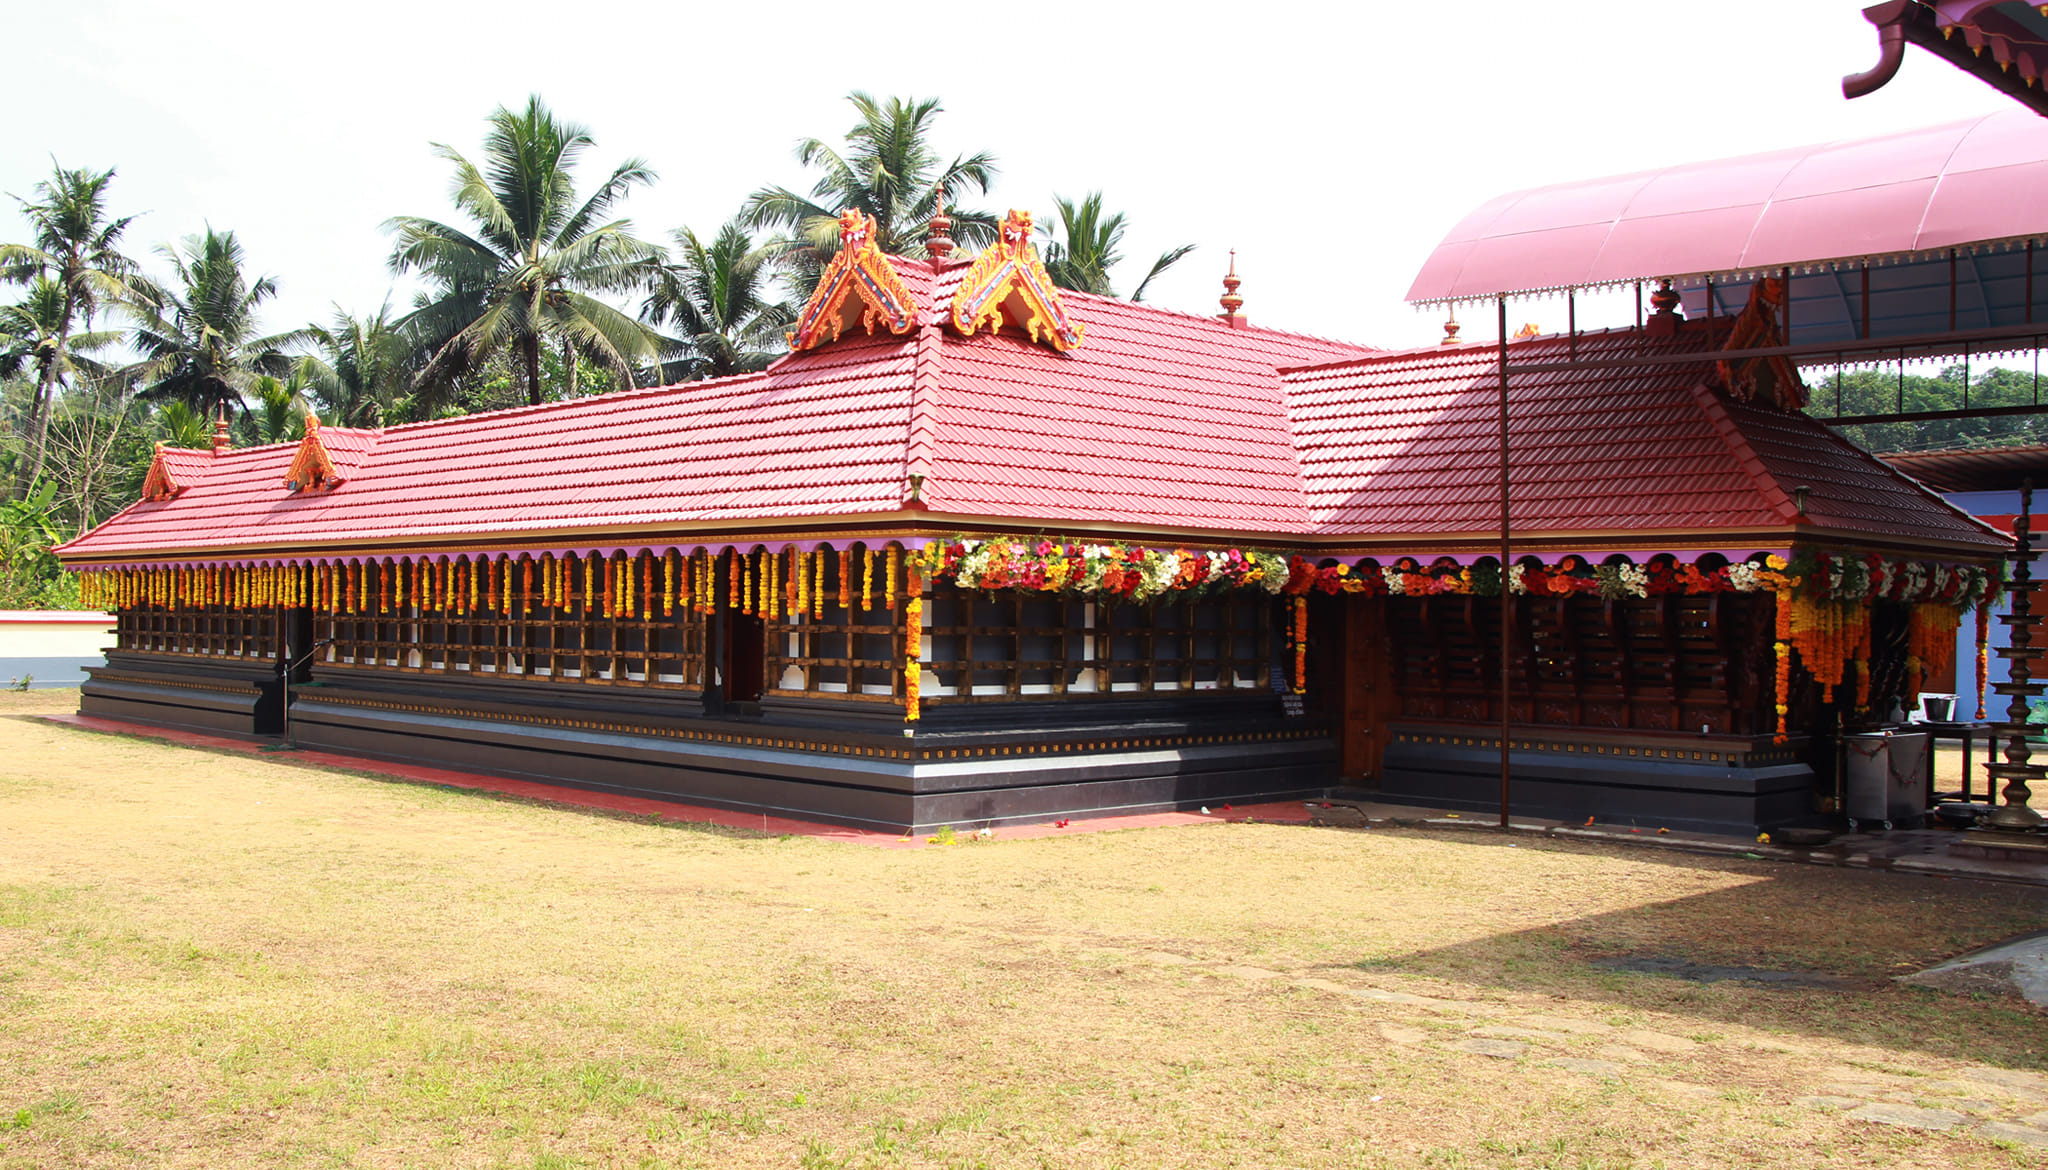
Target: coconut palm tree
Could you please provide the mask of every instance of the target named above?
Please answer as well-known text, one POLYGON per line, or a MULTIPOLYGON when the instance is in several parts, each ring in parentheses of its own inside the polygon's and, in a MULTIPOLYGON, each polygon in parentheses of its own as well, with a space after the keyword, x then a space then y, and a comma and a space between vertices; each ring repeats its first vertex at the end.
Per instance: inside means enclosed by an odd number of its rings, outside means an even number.
POLYGON ((265 336, 257 333, 258 309, 276 294, 276 281, 267 275, 251 279, 246 273, 247 255, 232 232, 209 229, 177 244, 160 247, 157 253, 171 265, 172 283, 139 285, 146 295, 127 304, 135 325, 129 340, 143 357, 129 372, 142 387, 138 395, 151 402, 181 401, 203 415, 232 413, 243 406, 243 393, 260 375, 284 376, 291 363, 284 350, 305 340, 303 329, 265 336))
POLYGON ((265 374, 253 380, 249 388, 250 405, 239 420, 241 436, 254 446, 298 441, 305 434, 305 421, 310 408, 306 395, 308 385, 297 369, 288 380, 265 374))
POLYGON ((430 353, 415 382, 438 385, 483 367, 496 352, 509 348, 519 356, 530 404, 542 403, 541 351, 555 345, 613 370, 630 386, 636 366, 652 360, 659 340, 649 327, 592 295, 634 292, 650 280, 659 249, 632 236, 630 220, 604 218, 627 193, 654 180, 654 172, 638 158, 621 163, 585 202, 577 204, 572 174, 581 156, 595 143, 584 126, 559 121, 535 95, 520 111, 502 107, 491 115, 480 167, 447 145, 435 144, 436 155, 454 165, 453 203, 475 226, 469 231, 420 217, 395 217, 384 225, 398 240, 389 261, 394 272, 420 274, 431 287, 400 326, 430 353))
POLYGON ((802 295, 807 295, 838 245, 837 220, 840 211, 851 207, 875 218, 877 245, 886 253, 923 257, 927 225, 943 203, 954 221, 954 234, 968 247, 982 246, 995 238, 996 220, 986 213, 956 210, 959 199, 971 192, 985 193, 997 172, 996 158, 988 152, 960 155, 945 163, 928 142, 933 122, 942 110, 940 101, 892 98, 883 103, 858 90, 848 96, 860 119, 847 134, 844 154, 815 137, 800 140, 795 154, 800 164, 820 171, 808 198, 781 187, 762 188, 747 199, 742 215, 752 226, 776 228, 787 233, 778 247, 802 295))
MULTIPOLYGON (((0 307, 0 377, 11 377, 32 369, 36 375, 37 405, 47 406, 46 389, 52 393, 69 387, 77 374, 99 378, 108 368, 90 356, 120 343, 120 331, 68 332, 65 289, 56 278, 40 274, 30 283, 27 296, 16 304, 0 307)), ((41 471, 39 466, 27 478, 31 483, 41 471)))
POLYGON ((644 320, 673 331, 664 346, 661 376, 666 381, 694 380, 760 370, 772 362, 782 350, 782 330, 795 316, 787 304, 770 299, 774 275, 768 265, 773 249, 755 246, 742 224, 735 221, 726 223, 708 246, 687 227, 673 232, 675 262, 663 265, 641 312, 644 320))
POLYGON ((70 336, 81 326, 88 329, 100 309, 131 296, 135 264, 120 251, 121 239, 134 217, 108 218, 107 191, 115 171, 68 170, 53 163, 52 178, 36 183, 33 200, 15 197, 32 229, 33 242, 0 246, 0 279, 26 284, 43 277, 53 281, 60 294, 53 312, 39 316, 54 327, 46 333, 53 352, 49 360, 37 363, 38 378, 30 406, 29 431, 31 455, 20 489, 25 490, 42 472, 50 403, 59 380, 72 365, 70 336))
POLYGON ((413 351, 396 325, 387 303, 371 316, 355 318, 337 308, 327 326, 308 326, 307 333, 316 351, 300 358, 295 373, 303 378, 314 397, 324 404, 340 426, 376 426, 393 417, 410 391, 414 369, 413 351))
MULTIPOLYGON (((1116 296, 1108 271, 1121 262, 1120 245, 1127 225, 1121 212, 1104 216, 1101 191, 1087 195, 1079 204, 1056 195, 1054 199, 1058 222, 1042 226, 1048 242, 1044 250, 1044 263, 1053 282, 1064 288, 1104 296, 1116 296)), ((1135 302, 1141 301, 1150 282, 1195 249, 1193 244, 1171 248, 1160 254, 1129 299, 1135 302)))

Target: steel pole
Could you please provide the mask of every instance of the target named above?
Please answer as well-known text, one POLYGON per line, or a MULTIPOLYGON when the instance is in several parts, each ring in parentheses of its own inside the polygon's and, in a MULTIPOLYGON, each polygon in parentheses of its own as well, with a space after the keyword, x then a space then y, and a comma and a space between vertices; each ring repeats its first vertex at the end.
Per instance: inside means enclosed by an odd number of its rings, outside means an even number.
POLYGON ((1499 565, 1501 722, 1499 756, 1500 766, 1499 825, 1504 830, 1510 825, 1510 721, 1511 677, 1510 504, 1508 340, 1505 296, 1499 296, 1497 302, 1499 385, 1499 469, 1500 535, 1499 565))

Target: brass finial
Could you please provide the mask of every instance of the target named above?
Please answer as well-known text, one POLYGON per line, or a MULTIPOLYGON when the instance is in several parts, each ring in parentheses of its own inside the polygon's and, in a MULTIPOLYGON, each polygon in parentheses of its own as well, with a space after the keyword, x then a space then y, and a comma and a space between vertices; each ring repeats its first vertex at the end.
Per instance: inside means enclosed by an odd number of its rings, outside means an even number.
POLYGON ((212 453, 217 455, 230 448, 231 444, 227 414, 224 404, 216 420, 212 440, 212 453))
POLYGON ((1224 311, 1221 317, 1226 320, 1237 318, 1245 300, 1237 291, 1242 282, 1235 272, 1235 250, 1231 248, 1229 269, 1223 281, 1225 292, 1218 302, 1224 311))
POLYGON ((1440 344, 1444 346, 1455 346, 1461 344, 1458 334, 1461 327, 1455 316, 1455 305, 1450 307, 1449 315, 1443 327, 1445 335, 1440 344))
POLYGON ((942 198, 938 203, 934 214, 929 223, 926 245, 928 255, 933 259, 942 261, 948 258, 954 247, 954 243, 949 234, 953 221, 946 213, 945 203, 942 198))

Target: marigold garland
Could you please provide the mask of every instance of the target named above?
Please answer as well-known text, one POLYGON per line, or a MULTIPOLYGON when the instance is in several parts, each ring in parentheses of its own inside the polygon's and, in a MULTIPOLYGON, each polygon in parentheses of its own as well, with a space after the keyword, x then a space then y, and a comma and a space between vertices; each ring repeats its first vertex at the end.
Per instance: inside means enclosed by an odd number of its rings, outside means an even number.
POLYGON ((897 586, 899 559, 899 548, 893 544, 888 547, 886 554, 885 585, 886 598, 885 607, 892 612, 897 608, 897 586))
POLYGON ((1977 698, 1975 720, 1982 721, 1987 718, 1986 703, 1989 650, 1989 604, 1979 604, 1976 614, 1976 684, 1977 698))
POLYGON ((844 613, 850 615, 852 608, 852 553, 850 547, 839 551, 837 568, 838 576, 838 604, 844 613))
POLYGON ((1307 599, 1301 595, 1293 598, 1294 685, 1297 693, 1306 693, 1306 676, 1305 672, 1307 619, 1307 599))
POLYGON ((873 547, 867 547, 864 551, 864 573, 861 594, 861 609, 865 612, 872 610, 873 587, 877 555, 873 547))
POLYGON ((1790 663, 1792 628, 1791 586, 1785 583, 1777 591, 1775 601, 1775 633, 1774 650, 1776 667, 1775 676, 1774 706, 1776 717, 1774 742, 1782 744, 1788 739, 1787 717, 1790 688, 1790 663))
POLYGON ((821 550, 812 554, 814 563, 811 593, 811 615, 813 619, 822 619, 825 602, 824 598, 826 553, 821 550))
POLYGON ((663 576, 662 613, 664 617, 672 616, 677 594, 677 552, 671 549, 666 551, 663 557, 663 576))
POLYGON ((921 670, 920 666, 922 634, 922 600, 923 582, 921 572, 922 557, 913 552, 907 559, 905 594, 906 598, 904 636, 905 672, 906 722, 917 722, 921 714, 920 692, 921 670))

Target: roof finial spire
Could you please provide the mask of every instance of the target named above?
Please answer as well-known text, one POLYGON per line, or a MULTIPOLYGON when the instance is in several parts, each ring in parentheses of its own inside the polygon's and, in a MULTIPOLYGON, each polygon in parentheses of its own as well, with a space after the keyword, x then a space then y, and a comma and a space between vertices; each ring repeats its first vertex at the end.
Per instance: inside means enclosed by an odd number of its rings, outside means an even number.
POLYGON ((1455 304, 1449 306, 1449 315, 1443 327, 1445 335, 1440 344, 1444 346, 1455 346, 1461 344, 1458 334, 1461 327, 1455 316, 1455 304))
POLYGON ((1224 312, 1219 316, 1235 325, 1242 321, 1239 312, 1245 300, 1237 291, 1242 282, 1235 272, 1235 250, 1231 248, 1229 269, 1222 281, 1226 291, 1218 301, 1224 312))
POLYGON ((954 247, 954 243, 949 234, 953 221, 946 213, 945 201, 942 193, 928 227, 926 246, 928 254, 934 260, 942 261, 948 258, 954 247))
POLYGON ((212 453, 217 456, 229 449, 231 444, 227 414, 227 405, 223 403, 217 416, 212 439, 212 453))

